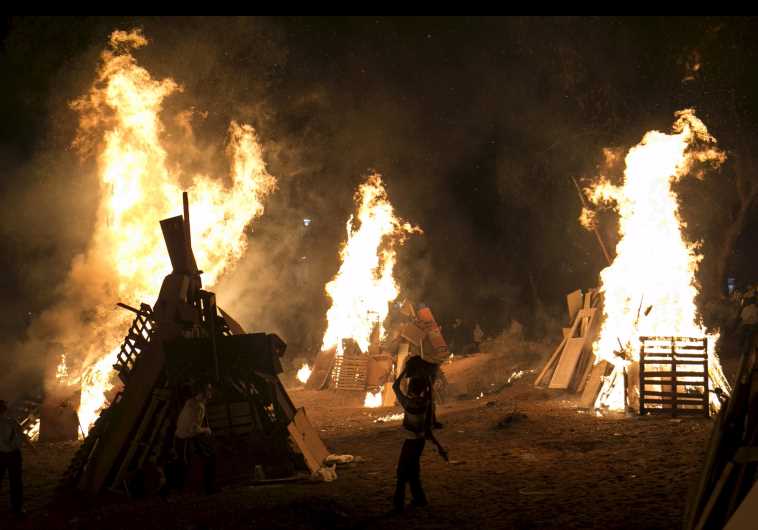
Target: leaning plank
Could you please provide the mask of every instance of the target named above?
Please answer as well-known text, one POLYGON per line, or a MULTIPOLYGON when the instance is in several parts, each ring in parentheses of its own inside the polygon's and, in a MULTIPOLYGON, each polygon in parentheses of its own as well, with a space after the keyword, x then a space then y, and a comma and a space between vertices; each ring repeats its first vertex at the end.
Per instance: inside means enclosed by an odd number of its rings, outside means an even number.
POLYGON ((543 368, 538 375, 534 382, 534 386, 539 386, 542 384, 543 380, 549 369, 553 367, 557 360, 560 354, 563 350, 567 340, 565 336, 556 349, 545 364, 543 368))
POLYGON ((756 482, 748 494, 744 499, 725 526, 725 530, 749 530, 754 529, 758 518, 758 482, 756 482))
POLYGON ((608 362, 603 360, 594 365, 585 385, 579 403, 579 408, 591 409, 594 405, 602 384, 603 378, 606 374, 610 366, 608 362))
POLYGON ((557 365, 548 387, 552 389, 567 389, 575 370, 585 343, 585 337, 567 339, 565 348, 557 365))

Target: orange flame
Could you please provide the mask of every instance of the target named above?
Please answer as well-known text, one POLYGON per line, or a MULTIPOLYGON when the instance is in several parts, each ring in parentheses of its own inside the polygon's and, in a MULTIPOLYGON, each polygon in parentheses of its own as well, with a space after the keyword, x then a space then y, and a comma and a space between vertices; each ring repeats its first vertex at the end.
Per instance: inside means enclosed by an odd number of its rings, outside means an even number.
POLYGON ((383 402, 383 395, 381 387, 376 393, 367 392, 364 400, 364 407, 369 408, 377 408, 382 406, 383 402))
POLYGON ((307 363, 304 363, 297 373, 296 376, 299 381, 304 384, 307 383, 310 377, 312 370, 307 363))
MULTIPOLYGON (((624 410, 623 368, 631 361, 615 354, 621 341, 628 358, 639 360, 640 336, 676 336, 709 337, 709 371, 711 386, 729 389, 714 348, 717 335, 708 334, 699 322, 695 299, 697 292, 695 274, 701 258, 696 245, 684 240, 678 206, 678 198, 671 185, 687 176, 694 161, 721 164, 726 157, 715 148, 715 139, 709 135, 706 127, 691 109, 677 112, 673 135, 651 130, 626 154, 624 179, 619 187, 602 178, 586 192, 591 203, 609 205, 618 212, 620 238, 613 263, 600 273, 601 289, 604 295, 604 317, 599 336, 593 347, 597 362, 604 360, 614 365, 614 373, 605 380, 596 404, 615 410, 624 410), (645 309, 652 306, 649 315, 645 315, 645 309)), ((711 406, 718 410, 719 400, 712 395, 711 406)), ((584 212, 581 219, 585 221, 592 217, 584 212)))
POLYGON ((351 216, 346 224, 347 238, 340 252, 342 262, 335 278, 324 287, 332 302, 327 314, 328 326, 323 339, 322 350, 337 349, 337 354, 342 354, 342 340, 350 338, 354 339, 362 351, 367 352, 374 329, 378 327, 380 337, 384 336, 383 323, 389 311, 389 303, 395 300, 399 293, 393 274, 396 257, 396 246, 403 244, 409 234, 422 232, 419 228, 397 218, 391 205, 380 175, 372 174, 356 191, 357 215, 351 216))
POLYGON ((192 236, 194 251, 206 285, 212 285, 242 257, 247 246, 246 229, 251 221, 263 213, 263 199, 275 189, 276 181, 266 170, 260 145, 251 126, 234 122, 230 125, 227 152, 231 162, 230 185, 224 185, 221 179, 202 174, 186 175, 174 164, 168 164, 160 115, 165 98, 182 89, 173 79, 156 80, 132 55, 132 50, 145 46, 148 42, 140 30, 112 32, 109 49, 103 52, 96 80, 89 93, 70 104, 79 114, 79 131, 74 144, 84 155, 96 152, 102 195, 95 232, 83 261, 73 264, 72 276, 87 276, 87 270, 106 271, 109 292, 114 296, 98 312, 98 337, 90 337, 80 377, 82 394, 79 412, 81 424, 86 431, 106 404, 105 393, 111 389, 112 369, 128 316, 109 309, 116 300, 138 302, 149 300, 157 294, 163 278, 171 269, 157 221, 178 213, 183 182, 192 182, 188 189, 192 202, 192 236))

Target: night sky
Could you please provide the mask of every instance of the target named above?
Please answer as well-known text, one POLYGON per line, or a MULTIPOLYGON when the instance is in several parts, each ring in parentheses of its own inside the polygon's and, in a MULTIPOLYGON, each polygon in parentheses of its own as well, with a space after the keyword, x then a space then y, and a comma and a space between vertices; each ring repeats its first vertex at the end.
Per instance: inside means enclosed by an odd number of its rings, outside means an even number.
MULTIPOLYGON (((117 18, 4 18, 0 24, 0 116, 0 201, 0 295, 6 302, 1 313, 5 337, 22 337, 28 318, 53 302, 73 256, 84 248, 92 229, 97 198, 96 176, 70 150, 77 119, 66 103, 84 93, 93 80, 99 54, 112 30, 141 27, 152 44, 134 55, 157 77, 171 76, 185 87, 169 104, 209 112, 197 135, 222 136, 230 119, 249 121, 259 131, 271 173, 279 179, 280 190, 272 196, 250 242, 253 253, 272 257, 250 281, 258 283, 255 298, 275 309, 242 315, 253 326, 272 328, 305 349, 323 332, 326 301, 322 286, 337 272, 337 253, 357 185, 372 169, 383 173, 396 213, 424 229, 401 250, 398 272, 404 294, 431 305, 443 321, 459 316, 481 322, 487 333, 495 334, 517 318, 532 334, 540 335, 540 310, 561 317, 566 292, 594 286, 604 260, 592 234, 578 226, 580 204, 570 177, 594 177, 603 146, 633 146, 651 127, 669 132, 675 110, 694 106, 730 159, 718 173, 682 187, 688 205, 682 210, 693 238, 704 240, 703 274, 708 274, 736 208, 736 172, 753 166, 758 78, 753 66, 758 43, 753 19, 593 18, 381 18, 171 19, 121 17, 117 18), (307 257, 308 271, 298 293, 290 292, 302 255, 307 257), (282 233, 292 234, 285 246, 277 246, 282 233), (301 223, 306 216, 314 221, 306 230, 301 223)), ((728 272, 742 284, 754 280, 754 227, 757 220, 753 207, 732 254, 728 272)), ((610 216, 600 228, 612 249, 615 226, 610 216)))

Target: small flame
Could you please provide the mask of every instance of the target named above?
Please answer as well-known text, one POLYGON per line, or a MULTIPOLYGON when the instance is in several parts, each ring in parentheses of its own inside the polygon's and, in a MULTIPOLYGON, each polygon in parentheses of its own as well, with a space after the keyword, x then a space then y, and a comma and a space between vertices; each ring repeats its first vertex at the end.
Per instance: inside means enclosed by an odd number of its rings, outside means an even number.
POLYGON ((402 420, 404 418, 404 414, 402 413, 394 413, 396 414, 391 414, 380 417, 374 420, 374 423, 383 423, 402 420))
POLYGON ((39 439, 41 420, 37 418, 26 434, 30 441, 38 441, 39 439))
POLYGON ((308 364, 304 363, 298 371, 296 376, 299 381, 304 384, 309 380, 312 371, 308 364))
POLYGON ((366 394, 364 401, 364 407, 369 408, 377 408, 382 406, 383 402, 383 396, 382 389, 380 389, 375 393, 368 391, 366 394))
POLYGON ((59 363, 56 369, 56 379, 59 384, 67 384, 69 376, 66 358, 66 354, 61 354, 59 363))

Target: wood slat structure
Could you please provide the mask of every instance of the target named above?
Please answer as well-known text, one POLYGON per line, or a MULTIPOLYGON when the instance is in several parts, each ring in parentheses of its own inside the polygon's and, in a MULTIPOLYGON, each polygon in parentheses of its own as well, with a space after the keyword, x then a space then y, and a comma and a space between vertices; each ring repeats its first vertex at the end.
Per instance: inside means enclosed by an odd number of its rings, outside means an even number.
POLYGON ((346 351, 343 355, 335 355, 334 364, 332 371, 333 387, 340 390, 366 390, 366 384, 367 371, 369 356, 359 352, 346 351))
POLYGON ((712 432, 699 481, 688 504, 684 528, 690 530, 725 528, 732 530, 752 529, 756 527, 756 505, 758 501, 758 415, 758 331, 754 325, 752 330, 746 330, 740 365, 731 395, 722 406, 712 432))
POLYGON ((654 414, 689 415, 694 414, 708 417, 710 413, 707 338, 677 337, 655 337, 640 337, 639 388, 639 410, 640 416, 649 413, 654 414))

